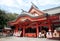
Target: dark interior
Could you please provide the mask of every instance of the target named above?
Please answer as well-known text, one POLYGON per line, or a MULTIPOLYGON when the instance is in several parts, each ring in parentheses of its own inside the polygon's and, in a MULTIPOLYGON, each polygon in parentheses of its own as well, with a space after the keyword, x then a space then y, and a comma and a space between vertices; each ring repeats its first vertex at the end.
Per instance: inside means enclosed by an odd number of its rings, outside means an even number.
POLYGON ((25 31, 25 33, 36 33, 36 28, 26 28, 25 31))
POLYGON ((42 30, 46 30, 44 31, 48 32, 48 27, 46 26, 41 26, 38 28, 39 30, 40 33, 42 30))

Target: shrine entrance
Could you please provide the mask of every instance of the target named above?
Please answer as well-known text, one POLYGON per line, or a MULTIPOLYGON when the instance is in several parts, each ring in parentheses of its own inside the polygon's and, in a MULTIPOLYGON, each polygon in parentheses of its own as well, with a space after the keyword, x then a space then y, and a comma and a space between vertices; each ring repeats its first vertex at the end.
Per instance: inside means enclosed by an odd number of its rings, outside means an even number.
POLYGON ((34 28, 28 27, 30 28, 26 28, 25 31, 25 37, 36 37, 36 28, 34 28))
POLYGON ((46 34, 48 31, 48 26, 39 26, 38 29, 39 29, 39 33, 41 33, 41 35, 44 35, 40 37, 45 38, 46 38, 46 34))

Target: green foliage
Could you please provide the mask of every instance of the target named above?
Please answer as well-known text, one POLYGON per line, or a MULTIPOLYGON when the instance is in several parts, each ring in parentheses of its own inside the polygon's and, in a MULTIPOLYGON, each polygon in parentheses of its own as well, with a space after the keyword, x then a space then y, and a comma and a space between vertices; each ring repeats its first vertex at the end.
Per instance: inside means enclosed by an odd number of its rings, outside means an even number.
POLYGON ((13 13, 15 14, 9 13, 4 12, 6 11, 0 10, 0 28, 4 28, 4 26, 6 26, 8 21, 10 21, 15 20, 18 15, 19 14, 13 13))
POLYGON ((9 21, 15 20, 17 18, 18 14, 15 13, 11 14, 13 13, 9 13, 7 14, 9 21))
POLYGON ((6 20, 6 15, 5 11, 0 10, 0 28, 4 27, 4 25, 6 24, 7 18, 6 20))

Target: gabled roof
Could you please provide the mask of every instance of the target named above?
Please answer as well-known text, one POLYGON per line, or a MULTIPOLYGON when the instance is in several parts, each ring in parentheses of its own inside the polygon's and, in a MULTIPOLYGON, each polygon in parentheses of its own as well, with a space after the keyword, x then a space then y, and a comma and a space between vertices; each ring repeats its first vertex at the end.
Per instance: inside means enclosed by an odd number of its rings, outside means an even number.
POLYGON ((37 21, 46 20, 46 17, 44 16, 35 16, 30 13, 23 11, 16 20, 12 22, 11 20, 10 24, 12 25, 17 24, 21 22, 23 22, 27 20, 32 21, 37 21), (45 18, 44 19, 44 17, 45 17, 45 18))
POLYGON ((13 24, 13 25, 18 23, 21 22, 21 18, 25 17, 27 19, 31 21, 38 21, 47 19, 42 17, 46 17, 44 16, 44 12, 41 11, 37 8, 39 7, 35 7, 37 6, 32 3, 32 5, 29 11, 30 12, 27 12, 22 9, 22 11, 20 15, 18 17, 14 22, 9 22, 13 24), (36 14, 34 13, 39 14, 39 16, 35 16, 32 14, 36 14), (34 9, 34 10, 33 11, 33 9, 34 9))
POLYGON ((40 14, 44 14, 44 12, 40 11, 38 7, 34 4, 32 3, 30 10, 27 12, 35 14, 34 13, 40 14))
POLYGON ((35 16, 35 15, 24 11, 24 13, 23 11, 20 15, 20 17, 27 16, 32 18, 36 18, 43 17, 45 15, 39 16, 35 16))

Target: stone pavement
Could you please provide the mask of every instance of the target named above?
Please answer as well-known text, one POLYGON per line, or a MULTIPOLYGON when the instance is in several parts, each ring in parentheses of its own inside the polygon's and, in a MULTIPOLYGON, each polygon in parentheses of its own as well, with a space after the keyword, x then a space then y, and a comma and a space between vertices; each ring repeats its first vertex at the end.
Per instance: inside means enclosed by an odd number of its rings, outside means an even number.
POLYGON ((54 40, 43 38, 33 38, 21 37, 7 37, 5 38, 0 38, 0 41, 60 41, 58 40, 54 40))

